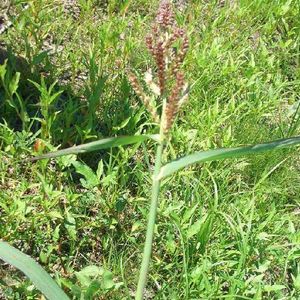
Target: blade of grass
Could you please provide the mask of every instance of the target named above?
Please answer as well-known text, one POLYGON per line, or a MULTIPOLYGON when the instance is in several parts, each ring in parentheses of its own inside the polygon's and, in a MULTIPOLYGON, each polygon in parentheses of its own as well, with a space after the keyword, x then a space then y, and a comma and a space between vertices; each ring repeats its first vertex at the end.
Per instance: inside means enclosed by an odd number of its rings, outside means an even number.
POLYGON ((35 261, 32 258, 6 243, 7 242, 0 242, 0 258, 6 262, 12 265, 21 271, 33 282, 37 289, 41 291, 48 299, 53 300, 58 300, 56 299, 65 300, 69 300, 69 298, 44 269, 35 261))
POLYGON ((229 158, 237 158, 246 155, 256 154, 262 152, 294 146, 300 143, 300 136, 295 137, 282 139, 266 143, 242 147, 232 148, 217 149, 197 152, 178 159, 171 162, 163 166, 160 171, 158 178, 160 180, 170 175, 179 170, 192 164, 202 162, 219 160, 229 158))
POLYGON ((145 141, 145 140, 150 139, 157 140, 157 135, 138 135, 136 136, 131 136, 117 137, 107 138, 92 142, 60 150, 37 156, 29 159, 32 161, 36 161, 37 160, 49 158, 53 158, 66 155, 84 153, 104 149, 115 147, 132 144, 145 141))

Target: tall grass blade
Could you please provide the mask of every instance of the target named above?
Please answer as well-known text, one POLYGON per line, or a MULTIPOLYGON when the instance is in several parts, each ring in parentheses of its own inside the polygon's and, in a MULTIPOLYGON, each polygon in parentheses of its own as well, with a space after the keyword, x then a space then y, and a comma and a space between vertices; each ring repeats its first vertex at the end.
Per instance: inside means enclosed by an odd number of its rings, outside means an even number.
POLYGON ((300 144, 300 136, 295 137, 282 139, 266 143, 248 146, 243 147, 231 148, 217 149, 197 152, 178 159, 171 162, 163 166, 158 176, 159 180, 164 178, 183 168, 195 163, 210 161, 214 161, 229 158, 237 158, 246 155, 256 154, 262 152, 293 146, 300 144))
POLYGON ((132 144, 145 141, 145 140, 150 139, 157 140, 157 135, 138 135, 136 136, 129 136, 117 137, 107 138, 92 142, 60 150, 37 156, 29 159, 32 161, 49 158, 53 158, 66 155, 84 153, 104 149, 121 146, 132 144))
POLYGON ((0 258, 6 262, 12 265, 21 271, 33 282, 37 289, 41 291, 48 299, 53 300, 69 300, 68 297, 44 269, 36 262, 31 258, 15 248, 11 246, 5 242, 0 242, 0 258))

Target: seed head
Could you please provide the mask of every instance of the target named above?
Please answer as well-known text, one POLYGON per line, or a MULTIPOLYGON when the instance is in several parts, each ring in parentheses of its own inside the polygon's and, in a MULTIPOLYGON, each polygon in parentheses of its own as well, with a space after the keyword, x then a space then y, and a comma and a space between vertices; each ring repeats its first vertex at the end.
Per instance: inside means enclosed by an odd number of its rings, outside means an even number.
POLYGON ((145 77, 145 83, 154 97, 149 97, 139 83, 136 77, 132 74, 129 75, 129 79, 133 88, 137 94, 142 100, 154 119, 157 120, 161 119, 161 125, 165 136, 167 135, 173 123, 179 109, 186 101, 188 97, 188 86, 184 81, 184 73, 181 71, 184 60, 188 50, 189 41, 186 32, 181 28, 176 25, 175 19, 171 4, 169 0, 161 0, 155 21, 152 27, 152 31, 146 38, 145 43, 155 62, 156 68, 156 73, 153 79, 152 72, 146 72, 145 77), (161 118, 158 117, 156 105, 151 99, 156 99, 164 102, 161 118))
POLYGON ((160 92, 161 96, 164 93, 166 77, 165 79, 165 48, 163 44, 163 41, 159 41, 155 49, 155 58, 158 71, 158 78, 159 82, 160 92))
POLYGON ((151 115, 154 121, 158 123, 159 123, 159 117, 155 106, 151 100, 151 97, 147 96, 140 84, 137 78, 134 74, 130 72, 128 76, 131 85, 136 93, 143 102, 145 106, 151 115))
POLYGON ((176 79, 175 84, 168 99, 167 104, 165 108, 164 124, 162 124, 163 128, 163 132, 166 134, 168 133, 172 125, 177 113, 180 106, 179 107, 179 102, 181 94, 184 84, 184 75, 181 71, 176 74, 176 79))
POLYGON ((162 29, 166 30, 166 29, 174 24, 174 16, 171 4, 170 3, 168 0, 161 0, 156 19, 156 21, 162 28, 162 29))

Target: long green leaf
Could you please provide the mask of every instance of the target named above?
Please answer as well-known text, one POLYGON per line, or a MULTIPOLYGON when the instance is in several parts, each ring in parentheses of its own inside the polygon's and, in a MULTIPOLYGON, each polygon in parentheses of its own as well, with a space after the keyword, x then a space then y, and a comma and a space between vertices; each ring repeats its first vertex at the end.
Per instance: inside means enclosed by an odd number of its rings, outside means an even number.
POLYGON ((236 158, 241 156, 254 154, 258 153, 277 149, 284 148, 296 145, 300 143, 300 136, 292 137, 293 138, 282 139, 266 143, 248 146, 243 147, 231 148, 218 149, 206 151, 201 151, 178 159, 171 162, 167 164, 162 167, 158 176, 158 180, 164 178, 170 175, 179 170, 192 164, 200 162, 213 161, 229 158, 236 158))
POLYGON ((120 146, 132 144, 144 141, 150 139, 157 140, 157 135, 138 135, 136 136, 129 136, 117 137, 107 138, 92 142, 64 149, 34 157, 29 160, 34 161, 47 158, 53 158, 66 155, 84 153, 104 149, 120 146))
POLYGON ((34 284, 48 299, 53 300, 69 300, 68 297, 50 276, 41 266, 30 257, 5 242, 0 242, 0 258, 6 262, 12 265, 24 273, 34 284))

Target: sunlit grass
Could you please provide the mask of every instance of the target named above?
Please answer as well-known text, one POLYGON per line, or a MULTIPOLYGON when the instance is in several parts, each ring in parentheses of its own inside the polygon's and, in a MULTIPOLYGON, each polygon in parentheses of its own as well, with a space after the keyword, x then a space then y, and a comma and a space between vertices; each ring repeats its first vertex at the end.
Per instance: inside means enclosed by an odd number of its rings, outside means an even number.
MULTIPOLYGON (((58 158, 55 162, 29 162, 24 159, 49 151, 89 142, 108 136, 156 133, 154 124, 131 88, 127 78, 129 66, 141 72, 153 66, 143 40, 149 30, 157 5, 149 1, 124 1, 122 8, 117 1, 110 1, 107 8, 98 1, 77 1, 79 9, 73 13, 57 1, 37 0, 25 11, 18 2, 12 4, 12 28, 0 36, 11 53, 7 75, 10 82, 16 71, 21 72, 14 103, 9 103, 2 84, 0 92, 1 125, 0 130, 0 237, 34 258, 57 279, 69 295, 79 298, 87 283, 76 273, 87 266, 96 265, 113 275, 113 286, 102 286, 95 299, 129 299, 134 296, 144 240, 154 159, 153 142, 109 151, 58 158), (50 104, 46 117, 50 118, 52 128, 41 126, 45 120, 43 101, 56 93, 62 93, 50 104), (41 85, 41 75, 45 78, 45 90, 57 81, 51 94, 42 94, 27 78, 41 85), (23 57, 28 64, 24 69, 11 56, 23 57)), ((299 162, 297 150, 282 150, 265 155, 231 161, 212 162, 183 170, 163 180, 148 283, 145 294, 148 299, 221 299, 226 297, 234 299, 298 299, 300 289, 299 250, 299 162)), ((184 66, 191 88, 189 101, 184 110, 180 112, 164 157, 165 162, 196 151, 258 143, 294 136, 299 133, 297 106, 299 99, 299 3, 295 1, 243 1, 189 1, 186 10, 176 16, 179 24, 185 27, 190 37, 190 47, 184 66)), ((0 270, 2 294, 9 299, 35 299, 39 292, 25 279, 5 265, 0 270)))

